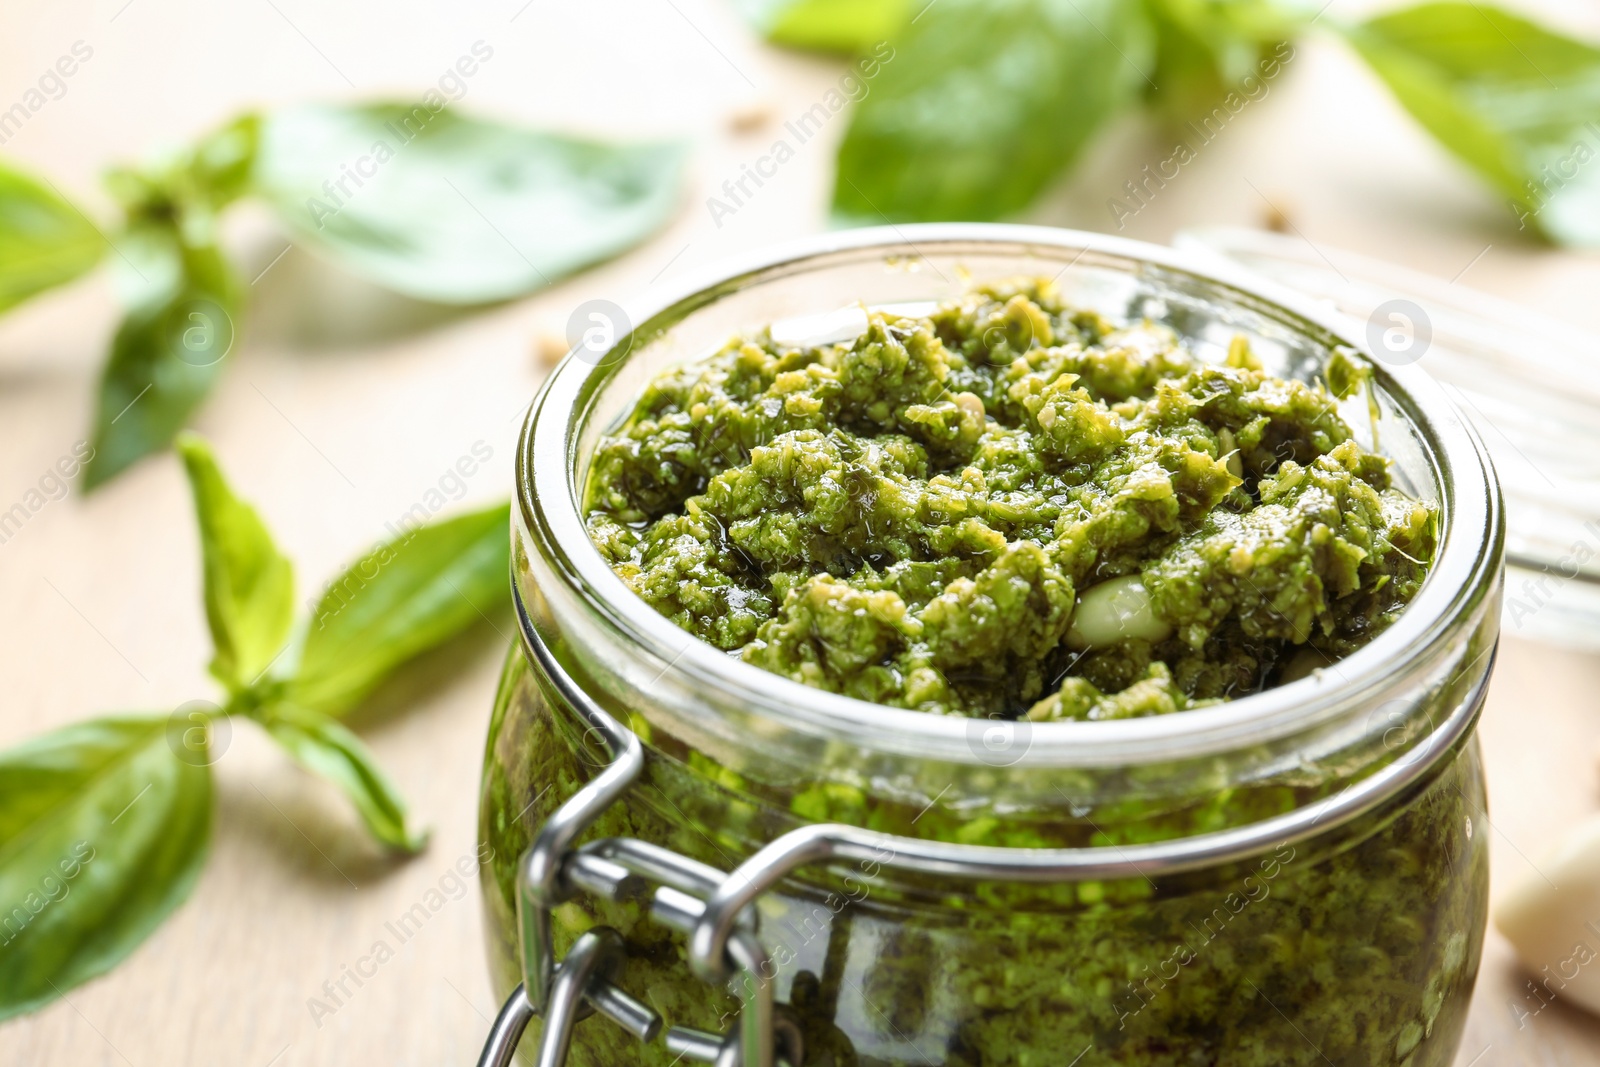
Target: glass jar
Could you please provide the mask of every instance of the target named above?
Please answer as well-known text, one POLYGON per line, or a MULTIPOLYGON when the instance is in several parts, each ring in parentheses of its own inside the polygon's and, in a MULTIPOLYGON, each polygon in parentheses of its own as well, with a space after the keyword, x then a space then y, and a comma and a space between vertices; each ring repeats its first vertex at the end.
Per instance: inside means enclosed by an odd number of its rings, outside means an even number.
MULTIPOLYGON (((1392 627, 1350 657, 1297 681, 1216 706, 1150 719, 1032 724, 943 717, 867 704, 770 675, 689 636, 630 593, 589 543, 580 494, 597 437, 625 416, 642 385, 667 366, 709 353, 738 331, 776 322, 797 333, 827 333, 838 309, 931 302, 958 296, 969 279, 1054 275, 1064 300, 1121 320, 1166 322, 1198 357, 1219 359, 1242 333, 1272 373, 1312 380, 1336 346, 1361 344, 1338 333, 1302 298, 1164 248, 1052 228, 957 224, 860 230, 817 237, 659 300, 635 316, 636 327, 599 358, 568 357, 534 400, 519 450, 513 565, 523 637, 506 664, 489 733, 480 807, 481 833, 494 852, 483 888, 491 972, 511 1011, 526 974, 534 1010, 545 1008, 553 968, 523 957, 565 955, 591 927, 621 934, 607 980, 670 1024, 718 1034, 743 1026, 754 987, 777 1002, 786 1058, 812 1065, 1332 1065, 1446 1067, 1454 1056, 1481 953, 1487 894, 1484 782, 1473 730, 1497 644, 1504 533, 1498 489, 1481 445, 1427 375, 1375 363, 1373 418, 1364 396, 1346 402, 1358 439, 1392 457, 1397 486, 1440 507, 1439 553, 1421 590, 1392 627), (578 842, 626 839, 671 850, 712 881, 739 867, 712 907, 610 881, 554 859, 525 859, 570 831, 578 842), (770 868, 770 843, 833 823, 855 846, 801 849, 759 886, 742 872, 770 868), (721 945, 752 941, 763 956, 731 993, 722 984, 721 945), (545 824, 588 783, 592 823, 553 830, 545 824), (597 782, 632 731, 639 741, 625 789, 597 782), (721 941, 707 931, 720 904, 721 941)), ((567 1062, 588 1067, 733 1057, 704 1036, 640 1043, 614 1004, 572 1027, 567 1062)))
POLYGON ((1288 285, 1342 316, 1345 329, 1365 337, 1383 359, 1417 364, 1444 385, 1469 421, 1477 426, 1504 488, 1506 517, 1506 618, 1511 634, 1574 648, 1600 652, 1600 376, 1600 359, 1590 335, 1525 306, 1507 302, 1455 280, 1450 281, 1321 243, 1314 249, 1298 236, 1232 227, 1205 227, 1176 233, 1173 244, 1194 254, 1224 259, 1260 277, 1288 285))

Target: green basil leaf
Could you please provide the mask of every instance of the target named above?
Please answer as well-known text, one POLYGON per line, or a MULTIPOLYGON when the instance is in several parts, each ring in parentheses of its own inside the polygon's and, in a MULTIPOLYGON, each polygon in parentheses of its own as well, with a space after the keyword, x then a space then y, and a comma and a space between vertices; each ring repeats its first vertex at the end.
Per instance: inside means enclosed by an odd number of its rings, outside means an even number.
POLYGON ((906 221, 999 218, 1022 210, 1078 156, 1093 134, 1145 84, 1150 66, 1150 31, 1141 5, 1120 0, 943 0, 925 9, 888 54, 856 111, 839 152, 833 209, 842 219, 906 221))
POLYGON ((1151 82, 1142 87, 1146 102, 1173 121, 1182 122, 1210 112, 1229 92, 1252 93, 1252 87, 1278 75, 1291 49, 1277 47, 1303 29, 1304 14, 1275 0, 1144 0, 1154 30, 1155 52, 1151 82))
POLYGON ((305 106, 278 111, 265 119, 254 177, 255 185, 294 236, 370 280, 416 298, 454 304, 482 303, 520 296, 637 244, 664 224, 678 199, 684 151, 678 144, 611 145, 542 133, 458 115, 440 100, 437 109, 419 105, 305 106))
POLYGON ((0 754, 0 1018, 31 1010, 117 965, 186 898, 199 875, 207 852, 212 807, 210 767, 171 739, 166 715, 99 719, 65 727, 0 754))
POLYGON ((87 468, 86 481, 90 488, 103 484, 141 458, 166 447, 216 383, 233 346, 239 311, 239 287, 228 264, 214 244, 187 244, 169 223, 142 223, 128 230, 118 247, 128 257, 127 272, 132 302, 117 332, 100 383, 93 440, 97 459, 87 468))
POLYGON ((295 707, 279 707, 265 710, 260 718, 267 732, 305 768, 334 784, 351 800, 369 831, 378 841, 395 850, 412 853, 422 850, 428 838, 427 831, 415 832, 408 828, 405 802, 358 737, 341 724, 319 713, 295 707))
POLYGON ((92 269, 101 259, 107 244, 104 237, 83 213, 43 183, 5 165, 0 165, 0 313, 39 293, 74 280, 92 269))
POLYGON ((1439 2, 1395 11, 1345 29, 1346 36, 1415 118, 1441 142, 1509 198, 1523 225, 1531 222, 1554 239, 1573 244, 1600 245, 1600 168, 1589 164, 1600 152, 1600 49, 1549 30, 1501 9, 1478 3, 1439 2))
POLYGON ((245 114, 201 139, 187 153, 186 170, 194 191, 194 199, 202 200, 214 210, 219 210, 250 192, 260 139, 261 119, 256 114, 245 114))
POLYGON ((285 645, 294 616, 292 563, 280 552, 256 510, 233 494, 206 443, 194 434, 185 434, 177 441, 195 500, 202 552, 206 615, 215 650, 210 671, 234 693, 254 684, 285 645))
POLYGON ((343 713, 362 699, 400 664, 435 646, 500 608, 509 596, 509 505, 503 504, 430 525, 413 526, 360 559, 330 584, 313 613, 290 694, 295 703, 331 714, 343 713))
MULTIPOLYGON (((894 35, 913 17, 912 0, 738 0, 738 5, 747 20, 769 41, 790 47, 852 54, 865 52, 894 35)), ((920 7, 929 0, 921 0, 920 7)))
POLYGON ((106 185, 133 225, 173 222, 188 244, 207 244, 215 242, 216 220, 222 209, 250 191, 259 139, 260 118, 248 113, 186 147, 165 151, 138 165, 114 167, 106 176, 106 185))

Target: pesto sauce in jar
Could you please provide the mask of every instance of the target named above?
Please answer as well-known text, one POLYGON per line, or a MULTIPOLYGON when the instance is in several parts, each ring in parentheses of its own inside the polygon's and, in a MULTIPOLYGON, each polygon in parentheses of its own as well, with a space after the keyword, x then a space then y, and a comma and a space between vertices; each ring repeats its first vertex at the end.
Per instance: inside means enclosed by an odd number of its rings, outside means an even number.
MULTIPOLYGON (((863 700, 933 713, 1052 721, 1160 715, 1247 694, 1339 659, 1383 630, 1418 590, 1435 547, 1437 510, 1392 487, 1388 461, 1358 443, 1327 388, 1266 374, 1241 336, 1220 363, 1195 359, 1168 328, 1148 322, 1120 325, 1063 304, 1047 281, 1027 279, 982 286, 920 318, 874 311, 856 339, 810 346, 777 343, 768 330, 654 379, 621 429, 601 439, 589 473, 588 531, 612 567, 636 593, 686 631, 775 674, 863 700)), ((1342 397, 1364 384, 1363 368, 1341 353, 1329 375, 1342 397)))
MULTIPOLYGON (((676 625, 750 663, 820 688, 930 713, 1060 720, 1161 714, 1246 694, 1347 654, 1383 630, 1416 594, 1438 541, 1436 510, 1393 489, 1387 462, 1359 445, 1337 404, 1366 387, 1369 366, 1341 354, 1324 371, 1328 389, 1265 374, 1242 339, 1216 360, 1197 360, 1158 324, 1118 325, 1064 306, 1044 283, 1025 281, 986 286, 923 317, 869 314, 861 335, 839 344, 787 345, 768 331, 658 377, 592 458, 586 504, 590 534, 624 582, 676 625)), ((778 1000, 804 1033, 804 1067, 1446 1067, 1454 1060, 1482 950, 1488 885, 1482 765, 1470 741, 1369 811, 1268 851, 1195 869, 1038 884, 913 875, 888 862, 806 866, 760 899, 760 935, 778 1000)), ((1497 597, 1487 593, 1450 631, 1462 671, 1397 681, 1389 703, 1346 708, 1337 739, 1291 752, 1249 736, 1232 749, 1102 767, 889 760, 873 743, 796 747, 779 720, 731 737, 681 729, 702 711, 693 694, 662 712, 624 683, 614 704, 644 747, 641 775, 578 839, 633 838, 729 871, 788 831, 833 822, 918 840, 1023 848, 1119 848, 1256 825, 1334 796, 1410 750, 1408 741, 1470 698, 1496 634, 1497 597)), ((542 665, 514 650, 489 728, 479 834, 493 851, 484 885, 491 965, 501 994, 521 981, 516 886, 522 857, 548 820, 600 772, 585 720, 553 692, 542 665)), ((629 950, 619 985, 677 1025, 719 1034, 735 1026, 736 999, 689 976, 682 937, 653 919, 647 902, 579 893, 551 912, 556 957, 597 924, 618 930, 629 950)), ((674 1067, 682 1057, 599 1019, 572 1033, 571 1067, 674 1067)), ((702 713, 715 724, 728 705, 712 688, 702 713)), ((638 643, 599 633, 625 654, 638 643)), ((548 562, 546 530, 531 545, 548 562)))

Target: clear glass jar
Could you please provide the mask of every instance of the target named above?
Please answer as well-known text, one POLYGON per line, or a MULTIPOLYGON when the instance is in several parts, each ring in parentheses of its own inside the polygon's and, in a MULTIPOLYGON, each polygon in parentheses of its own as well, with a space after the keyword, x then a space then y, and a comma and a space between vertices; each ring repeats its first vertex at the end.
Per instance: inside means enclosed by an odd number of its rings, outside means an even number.
MULTIPOLYGON (((1128 860, 1103 877, 1048 883, 991 881, 902 871, 894 856, 803 868, 759 901, 759 937, 771 958, 773 991, 801 1027, 808 1065, 1307 1065, 1450 1064, 1481 955, 1487 893, 1483 776, 1472 728, 1497 644, 1504 532, 1498 490, 1480 443, 1431 381, 1415 368, 1376 366, 1377 420, 1357 397, 1348 416, 1364 443, 1392 457, 1399 486, 1440 506, 1440 550, 1421 592, 1390 629, 1353 655, 1302 680, 1214 707, 1147 719, 1007 725, 874 706, 775 677, 691 638, 630 593, 586 538, 579 499, 596 438, 625 414, 643 384, 665 367, 709 352, 741 329, 848 309, 956 297, 970 278, 1055 275, 1064 299, 1122 321, 1146 317, 1168 323, 1198 356, 1219 358, 1242 332, 1273 373, 1310 380, 1336 345, 1361 343, 1334 332, 1303 299, 1157 247, 1071 231, 996 225, 936 225, 826 234, 655 302, 613 352, 592 363, 570 356, 535 399, 519 451, 513 571, 525 621, 581 689, 644 741, 644 772, 582 838, 635 837, 727 871, 796 826, 832 821, 927 841, 1037 848, 1109 848, 1128 860), (1293 823, 1297 829, 1204 864, 1167 862, 1165 848, 1293 823), (1389 783, 1358 807, 1339 806, 1369 781, 1389 783)), ((609 759, 524 647, 506 663, 488 740, 479 818, 494 857, 484 886, 489 954, 496 991, 509 994, 521 977, 515 907, 517 863, 543 822, 609 759)), ((628 957, 616 984, 678 1025, 727 1031, 739 1001, 692 975, 683 938, 653 921, 642 906, 579 894, 553 911, 557 955, 595 923, 621 932, 628 957)), ((586 1067, 669 1065, 678 1057, 659 1044, 645 1045, 605 1018, 577 1024, 568 1062, 586 1067)))

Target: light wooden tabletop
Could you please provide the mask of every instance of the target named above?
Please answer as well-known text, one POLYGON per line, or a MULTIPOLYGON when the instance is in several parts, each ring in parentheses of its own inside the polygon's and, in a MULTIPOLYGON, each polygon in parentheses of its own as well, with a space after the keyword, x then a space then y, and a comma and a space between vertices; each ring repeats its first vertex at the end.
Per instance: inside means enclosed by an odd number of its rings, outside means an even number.
MULTIPOLYGON (((642 249, 530 299, 470 315, 443 316, 342 277, 285 242, 265 219, 243 210, 229 236, 251 283, 251 321, 225 381, 198 420, 242 494, 255 501, 296 563, 302 597, 368 544, 480 439, 496 458, 469 483, 463 504, 506 497, 517 418, 543 372, 534 341, 587 297, 621 298, 727 255, 822 227, 839 116, 733 216, 714 220, 705 201, 838 81, 840 64, 763 47, 722 0, 620 0, 588 6, 509 0, 474 6, 407 3, 376 9, 285 0, 210 5, 188 0, 72 0, 0 13, 0 109, 80 40, 94 55, 0 151, 48 174, 65 192, 107 211, 96 177, 107 164, 195 134, 246 106, 300 99, 417 95, 478 39, 495 49, 460 106, 527 122, 619 136, 680 135, 696 142, 692 179, 677 221, 642 249)), ((436 836, 426 854, 402 864, 377 857, 340 801, 240 723, 221 762, 213 855, 191 900, 120 968, 38 1013, 0 1026, 0 1061, 26 1067, 412 1065, 471 1064, 495 1008, 485 976, 476 888, 445 905, 331 1017, 313 1018, 307 1001, 362 956, 473 847, 477 779, 494 678, 509 635, 484 625, 386 688, 357 723, 436 836)), ((1600 329, 1600 259, 1530 244, 1502 205, 1431 144, 1336 43, 1304 45, 1287 72, 1121 232, 1162 242, 1189 224, 1261 224, 1270 200, 1318 248, 1363 251, 1527 303, 1589 329, 1600 329)), ((211 696, 190 503, 176 463, 169 455, 144 464, 89 499, 75 491, 42 509, 0 549, 0 745, 102 711, 167 708, 211 696)), ((1600 658, 1511 636, 1505 642, 1481 732, 1490 776, 1494 887, 1523 876, 1563 827, 1597 807, 1600 658)), ((115 315, 108 283, 100 276, 0 321, 0 510, 19 497, 86 433, 91 389, 115 315)), ((1460 1066, 1600 1062, 1600 1022, 1559 1003, 1517 1026, 1522 983, 1503 940, 1491 933, 1460 1066)), ((1142 166, 1172 151, 1152 130, 1118 129, 1037 216, 1044 222, 1115 230, 1106 202, 1142 166)), ((1600 11, 1578 1, 1539 5, 1547 15, 1600 37, 1600 11)))

